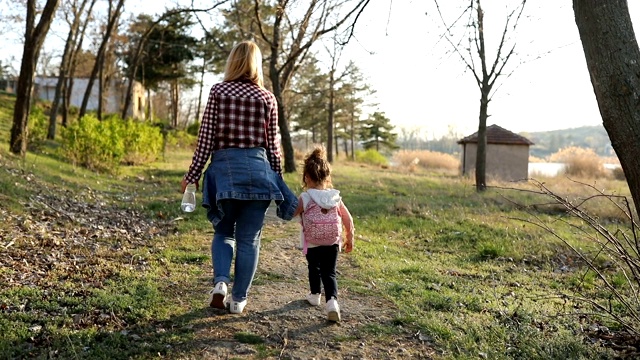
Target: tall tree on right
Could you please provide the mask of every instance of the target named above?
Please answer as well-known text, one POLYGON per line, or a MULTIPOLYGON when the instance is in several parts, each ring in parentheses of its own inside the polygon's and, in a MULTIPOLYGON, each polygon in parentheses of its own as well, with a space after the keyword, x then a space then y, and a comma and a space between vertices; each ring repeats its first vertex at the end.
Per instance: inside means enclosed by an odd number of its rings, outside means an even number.
POLYGON ((637 212, 640 214, 640 52, 633 28, 626 0, 573 0, 573 8, 592 84, 604 126, 622 166, 637 212))
POLYGON ((488 116, 488 106, 492 96, 495 92, 495 85, 499 77, 508 75, 505 68, 514 54, 516 42, 511 36, 516 30, 527 0, 521 0, 513 5, 508 11, 497 47, 495 51, 495 57, 493 61, 488 58, 489 54, 485 42, 486 28, 485 30, 484 12, 480 0, 471 0, 456 21, 450 24, 445 21, 437 0, 434 0, 439 15, 446 29, 442 37, 450 44, 454 51, 472 74, 480 92, 480 102, 478 132, 478 140, 475 170, 476 189, 480 192, 486 190, 486 149, 487 145, 486 132, 486 125, 488 116), (467 22, 462 22, 466 32, 461 38, 466 40, 454 40, 451 30, 459 20, 467 18, 467 22))

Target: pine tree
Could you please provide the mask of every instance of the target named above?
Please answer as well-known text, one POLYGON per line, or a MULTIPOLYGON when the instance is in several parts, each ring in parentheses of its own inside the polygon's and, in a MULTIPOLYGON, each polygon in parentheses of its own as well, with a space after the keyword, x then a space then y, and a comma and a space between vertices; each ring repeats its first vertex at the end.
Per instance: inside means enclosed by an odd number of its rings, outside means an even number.
POLYGON ((397 134, 392 131, 394 127, 390 123, 390 119, 386 117, 384 113, 380 112, 374 112, 368 119, 364 121, 361 130, 361 138, 363 142, 363 147, 368 150, 372 148, 379 152, 382 147, 391 150, 399 148, 396 143, 397 134))

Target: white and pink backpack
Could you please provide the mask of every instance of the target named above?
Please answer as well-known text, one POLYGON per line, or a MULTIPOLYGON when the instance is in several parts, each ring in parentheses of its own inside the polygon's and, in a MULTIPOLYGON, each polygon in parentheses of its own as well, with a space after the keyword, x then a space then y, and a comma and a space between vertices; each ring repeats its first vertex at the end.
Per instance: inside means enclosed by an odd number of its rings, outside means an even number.
POLYGON ((303 232, 303 251, 306 255, 308 244, 320 246, 328 246, 336 244, 341 244, 342 236, 342 223, 340 211, 339 201, 331 207, 323 207, 316 203, 310 195, 303 192, 302 197, 304 205, 304 211, 302 214, 301 221, 303 232))

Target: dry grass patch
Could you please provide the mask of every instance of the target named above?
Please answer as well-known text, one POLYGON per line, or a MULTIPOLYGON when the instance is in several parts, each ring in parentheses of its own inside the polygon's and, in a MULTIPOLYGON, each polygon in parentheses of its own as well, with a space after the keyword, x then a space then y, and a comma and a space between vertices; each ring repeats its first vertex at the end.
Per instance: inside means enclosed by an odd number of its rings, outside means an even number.
POLYGON ((565 163, 566 165, 564 172, 567 175, 582 178, 604 178, 607 174, 604 167, 604 161, 596 154, 594 150, 576 147, 567 147, 550 156, 550 162, 556 162, 565 163))
POLYGON ((459 159, 452 155, 444 153, 430 151, 428 150, 401 150, 394 153, 393 160, 399 166, 414 172, 417 168, 421 168, 431 170, 443 170, 447 172, 457 172, 460 166, 460 162, 459 159))
MULTIPOLYGON (((535 190, 538 180, 549 190, 569 202, 575 204, 585 203, 585 211, 605 222, 626 223, 628 219, 624 211, 627 207, 622 201, 623 196, 629 203, 632 210, 634 207, 629 188, 626 181, 608 177, 598 179, 594 178, 574 178, 565 174, 565 176, 547 177, 526 182, 503 182, 497 181, 491 183, 493 187, 505 189, 520 189, 526 192, 535 190)), ((540 212, 555 213, 565 213, 566 209, 559 204, 547 203, 539 207, 540 212)))
POLYGON ((542 158, 540 158, 533 156, 530 155, 529 158, 529 162, 532 163, 542 163, 546 162, 546 160, 542 158))

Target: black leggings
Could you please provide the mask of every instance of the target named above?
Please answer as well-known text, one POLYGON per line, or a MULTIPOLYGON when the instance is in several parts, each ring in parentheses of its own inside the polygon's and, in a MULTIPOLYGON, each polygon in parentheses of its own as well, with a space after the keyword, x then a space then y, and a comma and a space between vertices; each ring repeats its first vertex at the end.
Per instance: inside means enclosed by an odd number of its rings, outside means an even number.
POLYGON ((321 293, 321 284, 324 286, 326 302, 334 296, 337 300, 338 290, 336 275, 336 266, 339 249, 337 243, 336 245, 312 247, 307 249, 306 258, 308 262, 308 273, 310 289, 311 293, 316 294, 321 293))

